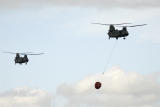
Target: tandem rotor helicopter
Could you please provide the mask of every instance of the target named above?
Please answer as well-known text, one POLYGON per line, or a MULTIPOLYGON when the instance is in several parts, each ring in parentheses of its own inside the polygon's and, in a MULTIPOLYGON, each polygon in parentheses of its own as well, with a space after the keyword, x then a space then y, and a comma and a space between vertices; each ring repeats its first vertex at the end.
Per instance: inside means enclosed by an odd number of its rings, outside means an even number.
POLYGON ((118 41, 118 38, 123 37, 123 39, 127 39, 126 38, 129 34, 127 30, 127 27, 133 27, 144 26, 148 24, 133 25, 129 26, 123 25, 126 24, 132 24, 130 23, 126 23, 114 24, 110 24, 96 23, 91 23, 93 24, 97 24, 106 26, 110 26, 109 27, 108 33, 109 39, 112 38, 116 38, 118 41), (121 30, 115 29, 115 25, 117 27, 122 27, 122 29, 121 30))
POLYGON ((27 64, 29 60, 27 56, 28 55, 41 55, 45 53, 35 53, 31 52, 21 53, 7 52, 3 52, 3 53, 16 54, 15 60, 14 58, 15 64, 19 63, 17 64, 23 64, 23 63, 27 64), (24 56, 19 56, 22 55, 24 56))

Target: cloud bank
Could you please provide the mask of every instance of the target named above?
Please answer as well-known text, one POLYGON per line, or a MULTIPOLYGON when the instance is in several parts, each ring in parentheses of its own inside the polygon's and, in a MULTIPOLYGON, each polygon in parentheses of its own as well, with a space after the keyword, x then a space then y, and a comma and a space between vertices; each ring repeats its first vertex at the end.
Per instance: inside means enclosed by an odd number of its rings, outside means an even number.
POLYGON ((20 7, 21 5, 25 6, 23 5, 33 5, 31 6, 39 5, 43 6, 46 5, 63 6, 80 6, 89 7, 87 6, 94 7, 105 7, 103 8, 112 7, 125 7, 129 8, 133 7, 131 8, 140 7, 160 7, 160 1, 158 0, 0 0, 0 3, 1 7, 20 7))
POLYGON ((134 72, 126 72, 118 68, 115 68, 107 72, 103 75, 102 74, 89 76, 84 79, 73 85, 65 84, 60 85, 57 90, 57 93, 65 98, 66 98, 67 102, 64 106, 65 107, 159 107, 160 105, 160 83, 158 82, 158 78, 159 76, 155 73, 144 75, 134 72), (101 89, 99 90, 94 89, 94 85, 95 81, 101 81, 102 85, 101 89))
POLYGON ((38 89, 32 89, 25 87, 23 88, 18 88, 8 91, 1 93, 0 94, 0 107, 51 107, 51 96, 46 92, 42 90, 38 89))

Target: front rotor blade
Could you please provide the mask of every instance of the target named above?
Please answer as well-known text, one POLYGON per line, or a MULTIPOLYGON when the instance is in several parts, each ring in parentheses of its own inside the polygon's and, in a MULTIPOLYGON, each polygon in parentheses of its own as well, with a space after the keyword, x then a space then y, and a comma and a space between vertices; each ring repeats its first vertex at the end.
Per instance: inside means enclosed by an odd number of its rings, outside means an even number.
POLYGON ((91 23, 94 24, 105 25, 106 26, 111 24, 107 24, 97 23, 91 23))
POLYGON ((11 52, 1 52, 4 53, 14 54, 18 54, 17 53, 11 52))

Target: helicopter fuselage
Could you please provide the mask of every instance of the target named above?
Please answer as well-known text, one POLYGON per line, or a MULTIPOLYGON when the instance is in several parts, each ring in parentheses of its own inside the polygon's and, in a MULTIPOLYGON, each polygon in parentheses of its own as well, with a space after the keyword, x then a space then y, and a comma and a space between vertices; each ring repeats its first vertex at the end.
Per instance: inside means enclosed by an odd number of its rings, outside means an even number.
POLYGON ((96 23, 91 23, 93 24, 97 24, 102 25, 109 26, 108 34, 109 38, 110 40, 110 38, 114 38, 119 39, 117 38, 123 37, 124 40, 126 36, 127 37, 129 34, 127 30, 127 27, 133 27, 144 26, 148 24, 133 25, 130 26, 126 25, 123 24, 132 24, 130 23, 126 23, 112 24, 96 23), (121 30, 115 29, 115 25, 117 27, 123 27, 121 30))
POLYGON ((14 60, 15 64, 19 63, 17 64, 23 64, 23 63, 27 64, 29 61, 28 57, 26 56, 29 55, 41 55, 45 53, 36 53, 30 52, 22 53, 8 52, 3 52, 3 53, 16 54, 16 56, 14 60))
POLYGON ((17 54, 14 61, 15 61, 15 65, 17 63, 22 64, 23 63, 27 64, 29 60, 27 56, 28 55, 24 55, 24 57, 20 57, 20 56, 21 55, 17 54))
POLYGON ((123 27, 121 30, 115 29, 116 28, 112 25, 111 24, 108 32, 109 39, 112 38, 116 38, 117 39, 121 37, 123 37, 125 40, 125 37, 129 35, 129 34, 126 27, 123 27))

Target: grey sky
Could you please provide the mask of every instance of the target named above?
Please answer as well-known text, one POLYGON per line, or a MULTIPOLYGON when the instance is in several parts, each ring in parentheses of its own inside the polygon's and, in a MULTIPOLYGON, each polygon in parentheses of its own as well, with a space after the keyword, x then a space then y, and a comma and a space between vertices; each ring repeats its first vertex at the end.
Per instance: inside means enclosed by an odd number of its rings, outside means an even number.
POLYGON ((29 6, 34 6, 32 7, 41 6, 39 7, 47 5, 58 6, 76 6, 89 7, 87 6, 92 7, 101 7, 105 8, 112 7, 121 7, 125 8, 124 7, 130 8, 141 7, 139 8, 145 7, 149 7, 154 8, 158 7, 159 9, 160 5, 160 1, 158 0, 0 0, 0 3, 1 7, 5 7, 10 8, 8 7, 14 8, 29 6))

